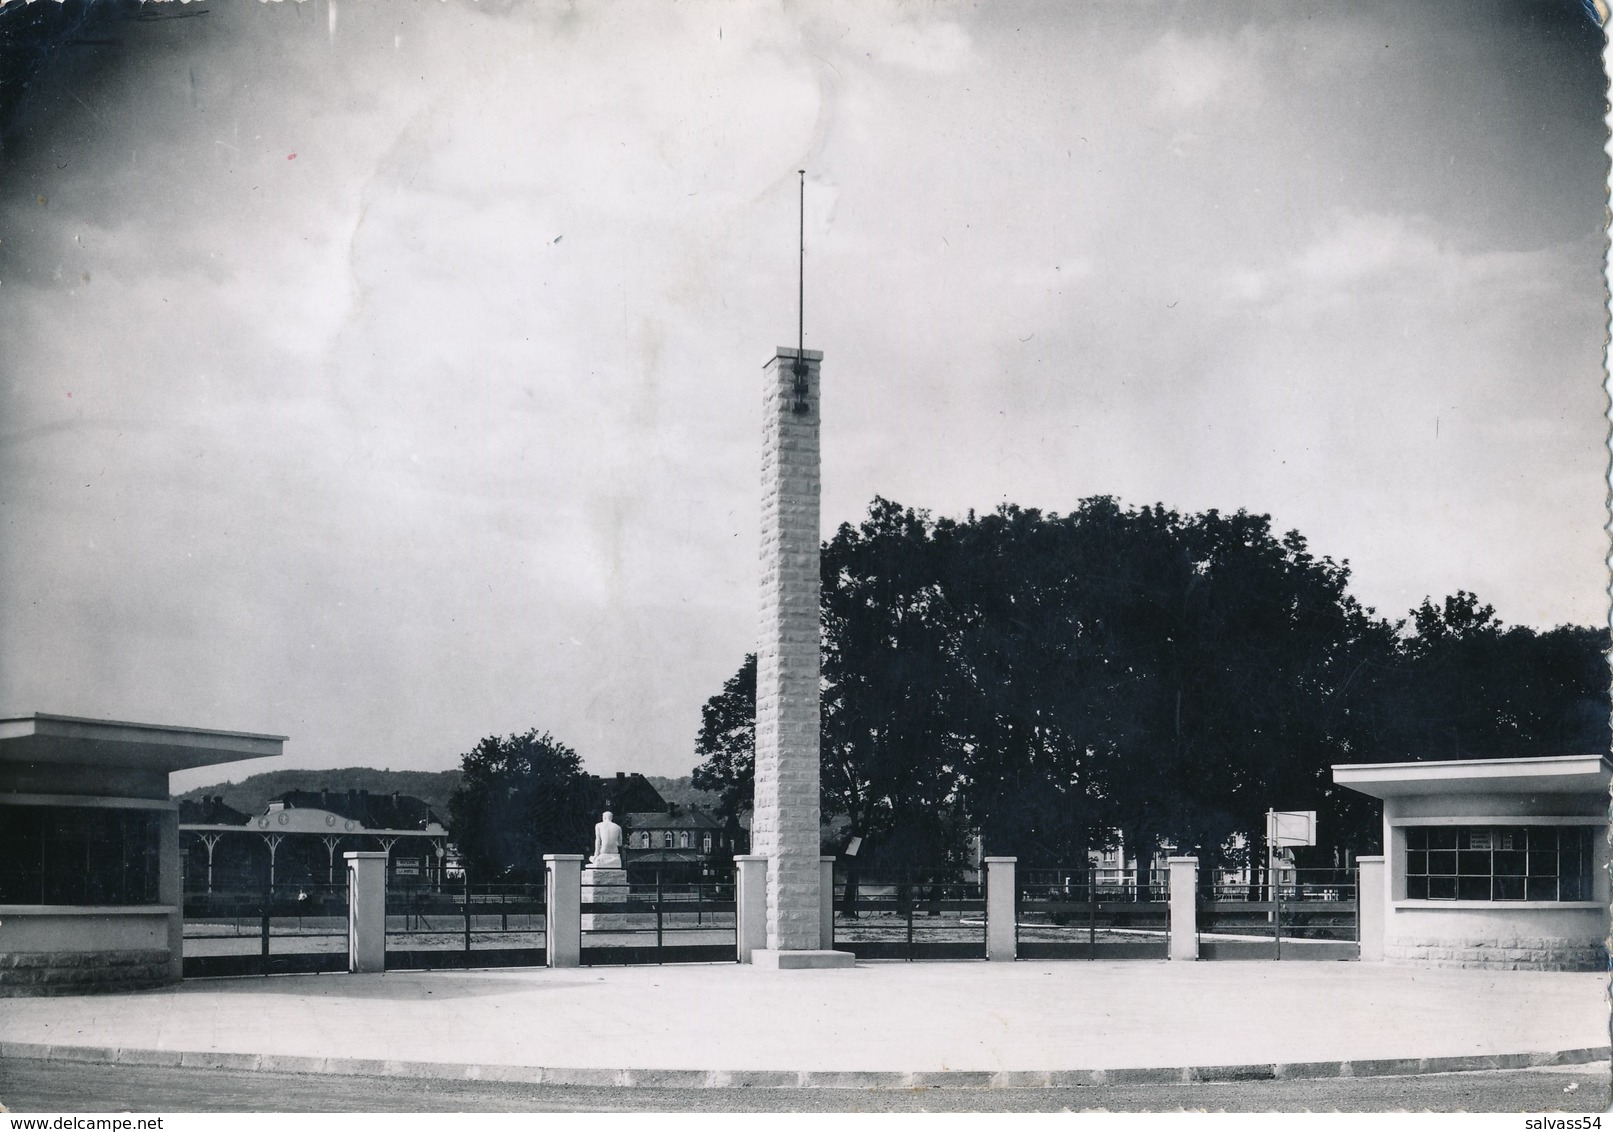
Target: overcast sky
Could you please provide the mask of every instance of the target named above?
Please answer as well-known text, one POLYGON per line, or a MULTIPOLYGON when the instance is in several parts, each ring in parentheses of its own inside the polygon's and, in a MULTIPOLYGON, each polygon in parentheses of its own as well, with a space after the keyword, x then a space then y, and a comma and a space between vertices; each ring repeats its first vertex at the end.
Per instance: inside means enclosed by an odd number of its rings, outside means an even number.
POLYGON ((1605 623, 1601 82, 1597 36, 1572 5, 1399 4, 739 4, 214 3, 196 18, 113 21, 41 77, 0 176, 0 708, 289 734, 286 758, 254 766, 448 767, 482 735, 547 728, 600 771, 689 772, 700 708, 756 643, 761 366, 795 336, 797 168, 808 169, 805 340, 824 360, 824 533, 863 514, 875 493, 948 516, 1009 501, 1064 513, 1085 496, 1264 512, 1354 568, 1354 593, 1388 616, 1463 587, 1514 623, 1605 623))

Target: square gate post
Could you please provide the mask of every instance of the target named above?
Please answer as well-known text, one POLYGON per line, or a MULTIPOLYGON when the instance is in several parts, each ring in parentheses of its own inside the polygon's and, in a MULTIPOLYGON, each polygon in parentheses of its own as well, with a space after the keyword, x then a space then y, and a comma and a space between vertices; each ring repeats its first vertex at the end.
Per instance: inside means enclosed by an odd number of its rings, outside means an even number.
POLYGON ((1365 962, 1381 962, 1383 958, 1386 898, 1385 887, 1385 856, 1357 856, 1356 861, 1358 869, 1356 897, 1356 907, 1359 950, 1359 960, 1365 962))
POLYGON ((581 900, 581 868, 584 857, 579 854, 545 854, 545 895, 546 909, 545 932, 547 965, 552 968, 573 968, 580 966, 581 900))
POLYGON ((988 961, 1014 961, 1017 957, 1016 910, 1016 871, 1017 857, 986 857, 983 862, 986 869, 986 948, 988 961))
POLYGON ((763 854, 735 855, 736 877, 736 936, 737 956, 739 963, 751 963, 753 951, 765 949, 767 941, 766 933, 767 899, 766 893, 768 860, 763 854))
POLYGON ((343 854, 347 866, 349 929, 348 970, 353 973, 379 973, 385 971, 385 932, 386 922, 385 891, 387 853, 383 851, 350 851, 343 854))
POLYGON ((1196 915, 1198 861, 1197 857, 1168 857, 1167 861, 1169 872, 1169 960, 1198 960, 1199 954, 1196 915))

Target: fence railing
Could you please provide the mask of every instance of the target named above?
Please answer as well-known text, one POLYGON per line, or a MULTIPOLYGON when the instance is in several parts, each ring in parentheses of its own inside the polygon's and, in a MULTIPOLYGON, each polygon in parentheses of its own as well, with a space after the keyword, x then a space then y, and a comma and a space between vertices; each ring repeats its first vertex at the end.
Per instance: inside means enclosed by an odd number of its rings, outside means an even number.
POLYGON ((506 966, 536 966, 545 964, 546 896, 543 882, 474 884, 463 879, 456 890, 394 883, 386 891, 386 963, 389 968, 425 969, 506 966))
POLYGON ((1017 954, 1026 959, 1102 959, 1165 958, 1168 952, 1170 924, 1169 874, 1162 871, 1087 866, 1056 869, 1027 869, 1018 879, 1016 923, 1017 954))
POLYGON ((183 894, 183 973, 189 977, 347 970, 348 916, 346 882, 333 884, 287 883, 258 888, 183 894))
POLYGON ((904 870, 872 870, 835 877, 834 906, 834 948, 854 953, 859 959, 967 959, 986 958, 985 892, 982 882, 935 878, 904 870))
POLYGON ((1200 893, 1197 915, 1201 954, 1206 958, 1354 958, 1358 953, 1359 910, 1357 874, 1354 870, 1326 869, 1282 869, 1271 879, 1244 880, 1217 878, 1200 893))
POLYGON ((581 918, 580 962, 584 965, 649 964, 737 960, 735 885, 729 881, 664 880, 658 875, 648 880, 582 885, 580 908, 581 918))

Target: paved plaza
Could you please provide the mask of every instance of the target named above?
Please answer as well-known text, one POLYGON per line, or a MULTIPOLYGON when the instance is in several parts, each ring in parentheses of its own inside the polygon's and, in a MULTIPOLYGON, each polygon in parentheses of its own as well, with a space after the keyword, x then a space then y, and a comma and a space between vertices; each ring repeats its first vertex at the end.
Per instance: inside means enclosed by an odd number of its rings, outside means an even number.
POLYGON ((840 971, 773 971, 735 965, 290 976, 203 980, 143 993, 6 1000, 0 1014, 0 1055, 320 1072, 537 1080, 582 1084, 901 1084, 893 1075, 960 1084, 1047 1085, 1059 1071, 1137 1071, 1229 1066, 1292 1067, 1295 1075, 1326 1076, 1476 1067, 1483 1058, 1509 1069, 1523 1055, 1605 1059, 1609 1039, 1605 975, 1594 973, 1425 969, 1357 963, 1141 962, 867 963, 840 971))

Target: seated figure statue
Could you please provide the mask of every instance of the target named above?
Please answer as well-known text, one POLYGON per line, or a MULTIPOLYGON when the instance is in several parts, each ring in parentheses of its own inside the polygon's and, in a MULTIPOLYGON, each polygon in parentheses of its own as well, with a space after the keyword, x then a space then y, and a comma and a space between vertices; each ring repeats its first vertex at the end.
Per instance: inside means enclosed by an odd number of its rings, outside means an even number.
POLYGON ((623 828, 615 823, 611 812, 607 811, 602 814, 602 819, 595 827, 595 840, 592 858, 585 867, 591 869, 619 869, 623 867, 621 853, 623 838, 623 828))

